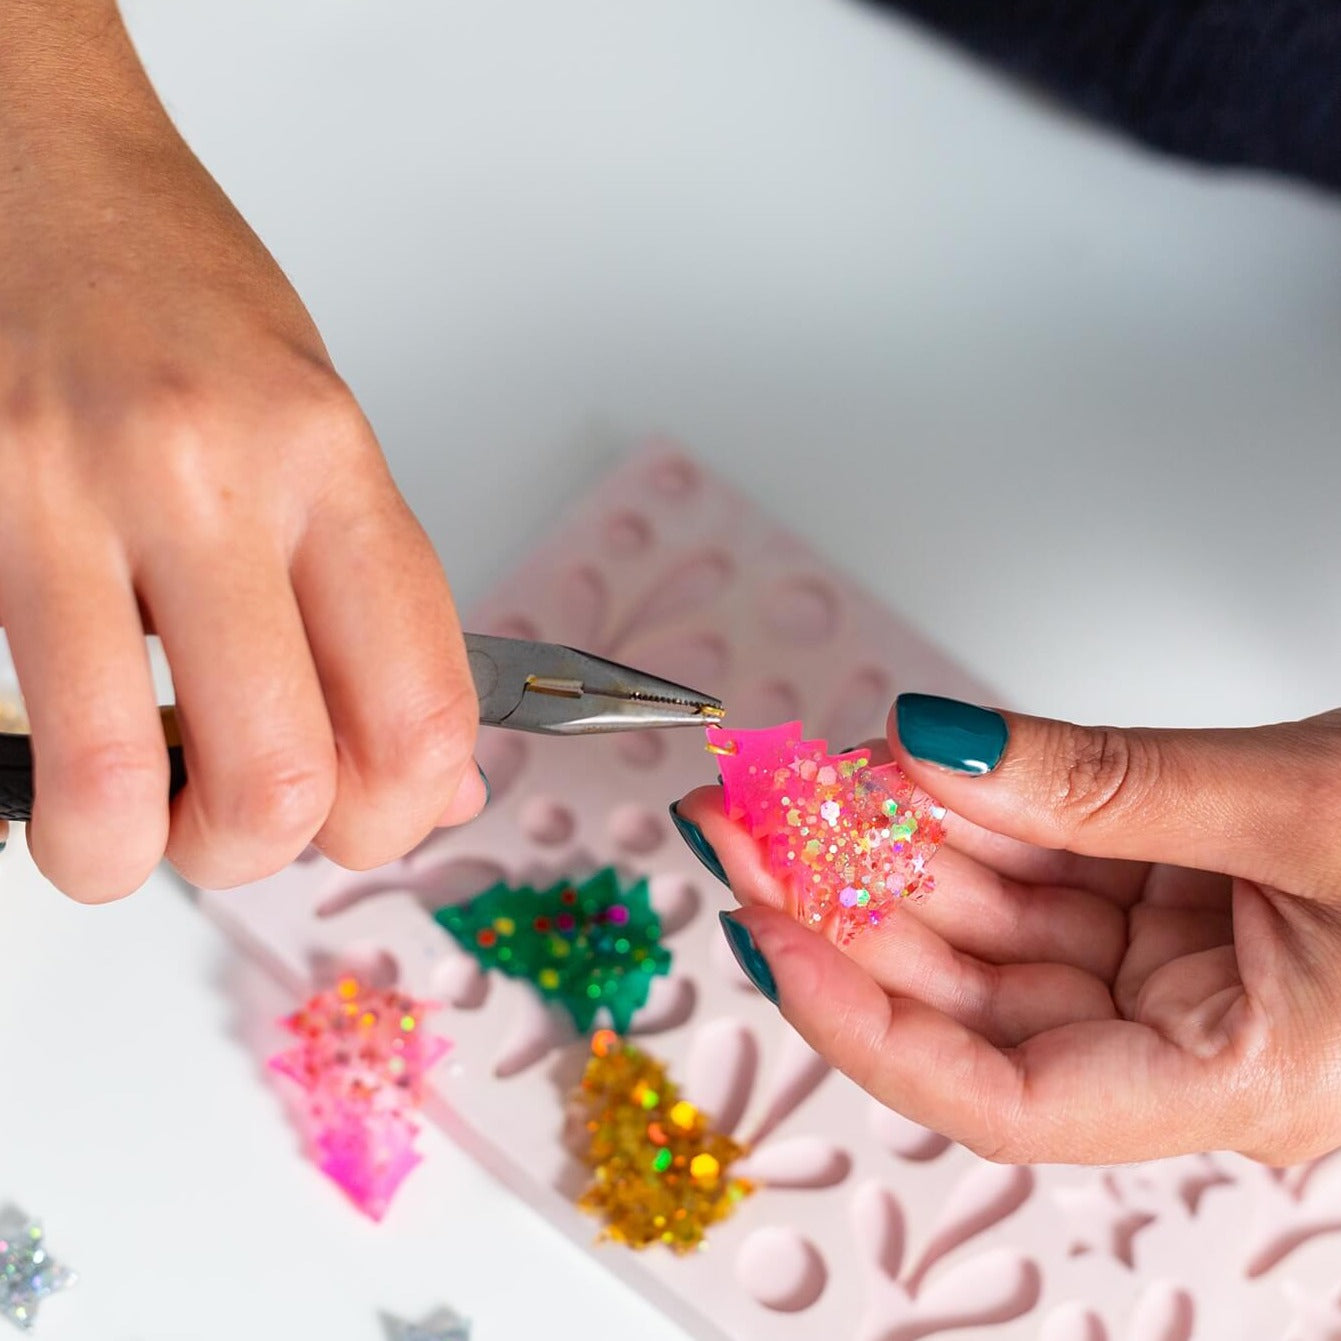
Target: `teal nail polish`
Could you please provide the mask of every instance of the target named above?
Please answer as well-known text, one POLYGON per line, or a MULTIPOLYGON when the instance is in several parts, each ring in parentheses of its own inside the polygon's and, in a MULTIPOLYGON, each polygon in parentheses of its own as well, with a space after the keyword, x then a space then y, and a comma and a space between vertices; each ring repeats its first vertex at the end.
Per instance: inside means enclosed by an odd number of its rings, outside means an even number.
POLYGON ((485 806, 487 806, 491 800, 492 796, 492 789, 488 778, 483 769, 476 763, 477 771, 485 789, 486 795, 485 806))
POLYGON ((979 775, 992 771, 997 765, 1006 747, 1008 732, 1005 720, 999 713, 953 699, 913 693, 900 694, 896 702, 896 717, 899 739, 906 750, 915 758, 962 774, 979 775))
POLYGON ((707 870, 723 884, 729 886, 729 881, 725 870, 716 854, 698 825, 682 816, 678 810, 678 802, 669 806, 669 813, 681 837, 707 870))
POLYGON ((720 912, 719 917, 727 942, 737 962, 752 984, 774 1005, 778 1005, 778 994, 775 979, 763 955, 747 927, 727 912, 720 912))

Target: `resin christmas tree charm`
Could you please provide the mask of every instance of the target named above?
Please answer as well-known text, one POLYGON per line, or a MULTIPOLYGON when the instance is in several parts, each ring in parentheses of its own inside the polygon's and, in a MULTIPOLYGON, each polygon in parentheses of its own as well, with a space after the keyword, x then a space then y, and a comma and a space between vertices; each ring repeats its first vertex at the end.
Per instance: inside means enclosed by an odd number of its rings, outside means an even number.
POLYGON ((709 747, 718 755, 727 815, 742 822, 764 847, 768 867, 784 882, 792 898, 792 914, 842 944, 864 928, 877 925, 899 901, 929 892, 934 884, 926 869, 943 839, 944 808, 914 786, 897 764, 872 765, 867 750, 831 756, 824 741, 805 741, 800 722, 755 731, 708 728, 709 747))
POLYGON ((588 1135, 583 1161, 593 1172, 593 1182, 578 1200, 579 1207, 603 1220, 602 1237, 639 1249, 659 1243, 681 1254, 701 1246, 708 1228, 730 1215, 739 1201, 754 1189, 746 1180, 731 1177, 728 1169, 746 1153, 742 1146, 712 1128, 710 1117, 681 1096, 668 1078, 663 1064, 605 1030, 593 1036, 591 1057, 572 1104, 588 1135))
POLYGON ((410 1115, 421 1103, 426 1072, 450 1047, 446 1041, 426 1033, 421 1022, 432 1005, 389 990, 368 987, 347 975, 282 1022, 300 1040, 295 1047, 270 1059, 270 1067, 298 1083, 303 1089, 302 1124, 315 1161, 369 1217, 380 1220, 397 1188, 421 1157, 412 1149, 417 1127, 410 1115))
POLYGON ((616 1031, 627 1032, 634 1015, 646 1002, 653 977, 667 974, 672 956, 660 943, 661 923, 652 907, 645 879, 624 890, 614 869, 606 867, 584 882, 563 881, 544 891, 498 884, 467 903, 438 909, 434 917, 484 967, 529 980, 546 1000, 556 1002, 569 1014, 579 1031, 588 1032, 603 1007, 616 1031))

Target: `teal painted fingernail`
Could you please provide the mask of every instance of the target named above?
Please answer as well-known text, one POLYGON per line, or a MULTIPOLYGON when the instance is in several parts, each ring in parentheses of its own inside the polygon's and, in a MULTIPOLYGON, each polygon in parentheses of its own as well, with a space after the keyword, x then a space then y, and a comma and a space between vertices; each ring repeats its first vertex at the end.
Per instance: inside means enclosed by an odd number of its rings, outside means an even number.
POLYGON ((779 1004, 776 982, 767 962, 748 928, 729 913, 724 911, 719 913, 719 919, 729 946, 737 962, 752 984, 774 1005, 779 1004))
POLYGON ((492 796, 492 789, 488 778, 483 769, 476 763, 477 771, 485 789, 486 795, 485 806, 487 806, 491 800, 492 796))
POLYGON ((992 771, 998 764, 1007 744, 1008 729, 1004 718, 997 712, 949 698, 905 692, 896 699, 896 717, 899 739, 906 750, 915 758, 962 774, 979 775, 992 771))
POLYGON ((681 815, 678 810, 678 803, 673 803, 669 808, 669 813, 678 832, 687 845, 709 872, 723 884, 729 886, 729 880, 720 860, 698 825, 681 815))

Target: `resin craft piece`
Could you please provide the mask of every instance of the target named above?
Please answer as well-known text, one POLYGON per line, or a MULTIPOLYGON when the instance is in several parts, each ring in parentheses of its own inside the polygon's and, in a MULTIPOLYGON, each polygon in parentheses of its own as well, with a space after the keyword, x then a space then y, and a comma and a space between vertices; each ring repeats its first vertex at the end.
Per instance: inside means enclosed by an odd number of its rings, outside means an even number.
POLYGON ((593 1172, 594 1181, 577 1202, 580 1208, 603 1219, 602 1237, 639 1249, 660 1243, 681 1254, 699 1248, 710 1225, 725 1219, 753 1188, 749 1182, 729 1175, 730 1166, 746 1154, 744 1147, 713 1129, 710 1117, 679 1094, 662 1063, 620 1040, 612 1031, 599 1031, 592 1040, 592 1053, 573 1103, 589 1134, 584 1161, 593 1172))
POLYGON ((450 1045, 422 1029, 423 1016, 434 1006, 397 992, 365 986, 355 977, 346 975, 282 1022, 300 1040, 295 1047, 270 1059, 270 1067, 298 1083, 304 1089, 302 1122, 312 1154, 319 1167, 371 1218, 380 1220, 400 1183, 421 1159, 412 1147, 418 1128, 410 1116, 423 1099, 425 1075, 450 1045))
POLYGON ((639 880, 625 891, 614 868, 604 868, 583 883, 563 881, 544 891, 498 884, 465 904, 438 909, 434 917, 486 970, 495 968, 509 976, 529 980, 544 998, 564 1008, 579 1031, 588 1032, 603 1007, 617 1032, 627 1032, 635 1013, 645 1005, 653 978, 668 973, 672 956, 660 943, 661 923, 650 903, 647 880, 639 880))
POLYGON ((394 1318, 387 1319, 387 1333, 390 1341, 470 1341, 470 1324, 450 1309, 445 1307, 437 1310, 419 1323, 410 1323, 394 1318))
POLYGON ((727 815, 745 822, 751 834, 764 844, 769 868, 785 882, 793 898, 792 914, 842 945, 864 928, 877 925, 899 901, 929 892, 935 886, 926 869, 942 840, 945 810, 913 784, 895 763, 873 766, 866 750, 831 756, 824 741, 804 739, 800 721, 756 731, 708 729, 709 748, 718 755, 727 815))
POLYGON ((10 1206, 0 1213, 0 1315, 26 1331, 34 1326, 40 1301, 76 1283, 76 1274, 53 1259, 46 1247, 42 1225, 10 1206))

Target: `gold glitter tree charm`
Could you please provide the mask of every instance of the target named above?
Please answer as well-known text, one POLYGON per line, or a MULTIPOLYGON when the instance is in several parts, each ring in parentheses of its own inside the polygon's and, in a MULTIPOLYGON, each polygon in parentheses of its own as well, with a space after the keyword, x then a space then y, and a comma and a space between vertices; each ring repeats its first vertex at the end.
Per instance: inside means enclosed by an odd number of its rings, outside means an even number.
POLYGON ((711 1118, 679 1094, 660 1062, 623 1041, 609 1029, 596 1033, 584 1078, 574 1095, 574 1106, 584 1120, 588 1139, 584 1160, 595 1178, 579 1199, 578 1207, 604 1220, 602 1236, 638 1250, 660 1242, 680 1254, 702 1246, 708 1227, 730 1215, 737 1203, 754 1189, 748 1181, 728 1175, 730 1167, 747 1153, 744 1147, 711 1127, 711 1118))

